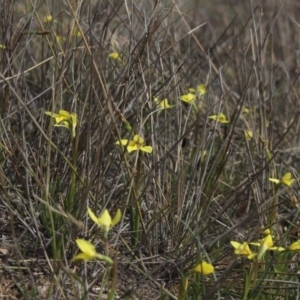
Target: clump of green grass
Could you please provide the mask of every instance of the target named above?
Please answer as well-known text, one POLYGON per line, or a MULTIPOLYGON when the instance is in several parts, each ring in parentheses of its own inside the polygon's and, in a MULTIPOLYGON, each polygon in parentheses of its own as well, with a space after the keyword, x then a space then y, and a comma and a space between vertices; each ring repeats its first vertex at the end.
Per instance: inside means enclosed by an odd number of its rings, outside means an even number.
POLYGON ((296 263, 298 255, 298 163, 297 159, 299 116, 298 109, 298 69, 295 64, 297 43, 294 39, 298 32, 296 11, 285 14, 296 2, 278 6, 267 0, 265 9, 247 4, 233 7, 229 0, 215 6, 211 0, 199 7, 191 1, 185 5, 178 3, 167 4, 144 1, 137 3, 86 2, 68 1, 34 5, 31 1, 16 5, 5 4, 1 26, 0 55, 1 60, 0 145, 1 224, 6 236, 0 240, 5 258, 4 270, 0 276, 15 287, 13 296, 29 299, 94 298, 125 299, 273 299, 274 295, 284 299, 297 297, 297 274, 296 263))

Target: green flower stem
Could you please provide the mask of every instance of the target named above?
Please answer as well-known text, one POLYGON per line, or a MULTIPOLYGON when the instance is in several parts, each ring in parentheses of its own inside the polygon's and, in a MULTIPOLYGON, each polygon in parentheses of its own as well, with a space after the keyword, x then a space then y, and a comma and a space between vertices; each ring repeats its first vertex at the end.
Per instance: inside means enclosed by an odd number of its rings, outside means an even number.
POLYGON ((255 258, 255 263, 251 263, 250 270, 248 271, 249 273, 245 275, 244 288, 243 299, 247 299, 251 286, 251 282, 254 274, 254 264, 257 265, 257 258, 255 258))
POLYGON ((118 258, 116 253, 113 260, 113 265, 111 275, 112 273, 111 288, 111 289, 108 295, 108 300, 112 300, 114 299, 117 287, 117 276, 118 258))
MULTIPOLYGON (((272 228, 271 228, 273 232, 275 232, 276 220, 276 218, 278 210, 278 190, 280 186, 280 184, 278 184, 277 186, 276 184, 274 196, 270 206, 269 213, 268 221, 272 228)), ((266 157, 267 157, 269 161, 273 158, 272 157, 269 150, 268 151, 267 146, 265 149, 266 153, 266 157)), ((272 164, 273 168, 274 167, 274 161, 272 164)), ((277 177, 275 176, 270 176, 275 178, 277 177)), ((273 169, 274 171, 273 173, 275 173, 275 170, 273 169)), ((275 174, 271 174, 273 175, 275 174)))
POLYGON ((135 227, 135 209, 134 205, 131 205, 129 209, 130 215, 130 228, 133 233, 131 237, 131 244, 134 245, 135 245, 135 238, 136 236, 134 231, 135 227))
POLYGON ((107 239, 107 237, 106 235, 104 250, 106 256, 109 256, 109 243, 107 239))
POLYGON ((273 201, 271 202, 271 206, 269 212, 269 223, 272 227, 272 230, 275 232, 276 220, 277 213, 278 207, 278 192, 279 184, 278 186, 276 185, 275 189, 275 193, 273 201))
MULTIPOLYGON (((66 198, 65 211, 67 213, 71 213, 74 208, 74 200, 76 189, 76 182, 77 176, 76 172, 78 140, 78 135, 76 132, 75 137, 72 136, 71 123, 70 125, 70 132, 72 152, 71 169, 72 174, 71 177, 71 182, 69 190, 66 198)), ((74 239, 73 233, 69 227, 64 226, 62 230, 61 235, 56 237, 56 238, 53 242, 54 253, 56 259, 61 259, 63 256, 64 249, 66 245, 67 239, 74 239)), ((60 229, 65 223, 62 216, 56 215, 58 216, 54 216, 54 220, 55 224, 54 226, 56 230, 60 229)), ((77 212, 75 212, 75 218, 77 218, 77 212)), ((52 235, 55 237, 55 234, 52 235)))
POLYGON ((74 202, 74 198, 76 190, 76 176, 77 178, 76 172, 77 166, 76 168, 77 162, 78 134, 76 134, 74 138, 71 133, 71 137, 72 155, 72 166, 73 166, 72 170, 71 183, 69 191, 67 198, 67 201, 66 210, 68 213, 72 210, 74 202))
POLYGON ((247 300, 248 295, 250 288, 250 281, 249 279, 250 275, 246 274, 244 280, 243 296, 242 297, 243 300, 247 300))
POLYGON ((193 102, 192 103, 192 107, 196 114, 200 113, 199 112, 198 106, 197 105, 195 101, 193 102))
POLYGON ((100 259, 106 262, 110 265, 114 264, 113 263, 113 260, 109 257, 105 255, 103 255, 99 256, 100 259))
POLYGON ((181 279, 179 286, 178 300, 185 300, 186 296, 185 298, 186 294, 186 283, 187 277, 184 277, 184 275, 181 279))
MULTIPOLYGON (((196 111, 197 115, 195 125, 194 143, 195 146, 196 144, 196 147, 193 147, 190 153, 189 154, 189 158, 191 162, 194 158, 194 156, 197 152, 198 148, 197 146, 199 142, 198 140, 200 127, 200 116, 199 112, 196 111)), ((192 170, 193 168, 192 164, 189 169, 192 170)), ((201 158, 200 156, 200 160, 201 162, 201 158)))
POLYGON ((140 195, 140 188, 142 175, 141 164, 142 158, 141 160, 142 153, 138 152, 137 166, 137 170, 135 178, 134 195, 134 204, 131 208, 130 210, 131 214, 131 222, 133 235, 132 238, 132 244, 133 246, 137 246, 139 242, 139 236, 140 216, 140 199, 139 201, 140 195))

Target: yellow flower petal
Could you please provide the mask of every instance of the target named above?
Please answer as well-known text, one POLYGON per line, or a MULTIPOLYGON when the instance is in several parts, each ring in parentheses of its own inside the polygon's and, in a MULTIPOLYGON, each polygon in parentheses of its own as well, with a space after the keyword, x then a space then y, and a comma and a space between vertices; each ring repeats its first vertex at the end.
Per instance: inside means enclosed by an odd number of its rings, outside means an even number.
POLYGON ((219 122, 224 123, 229 123, 229 122, 226 117, 222 112, 220 115, 219 113, 218 120, 219 122))
POLYGON ((118 209, 111 223, 111 227, 112 227, 119 223, 121 219, 122 215, 121 211, 122 210, 118 209))
POLYGON ((76 239, 77 246, 78 246, 81 251, 89 257, 95 257, 96 251, 94 245, 88 241, 81 239, 76 239))
POLYGON ((190 93, 194 94, 196 93, 200 96, 201 96, 207 93, 207 90, 205 85, 203 84, 199 84, 201 85, 198 85, 196 89, 194 88, 190 88, 188 89, 190 93))
POLYGON ((190 93, 180 96, 180 98, 183 102, 190 103, 196 99, 195 95, 191 93, 190 93))
POLYGON ((207 92, 206 86, 204 84, 200 84, 199 86, 198 84, 197 91, 198 92, 200 96, 206 94, 207 92))
POLYGON ((229 123, 229 122, 226 117, 223 113, 221 113, 217 115, 213 115, 209 116, 209 119, 211 119, 224 124, 229 123))
POLYGON ((152 149, 153 150, 151 146, 145 146, 141 147, 141 150, 148 153, 152 153, 152 149))
POLYGON ((45 114, 51 116, 51 117, 60 116, 58 114, 50 112, 51 111, 45 111, 45 114))
POLYGON ((291 244, 288 248, 288 250, 294 251, 299 250, 300 250, 300 244, 299 240, 291 244))
POLYGON ((119 53, 117 52, 112 52, 111 54, 110 52, 108 56, 113 59, 116 60, 120 60, 121 59, 119 53))
POLYGON ((68 111, 64 110, 59 110, 59 115, 63 116, 67 118, 69 118, 70 117, 70 113, 68 111))
POLYGON ((115 144, 120 145, 121 143, 122 146, 126 146, 129 142, 129 140, 127 139, 123 139, 121 140, 116 142, 115 144))
POLYGON ((44 17, 44 22, 52 22, 53 18, 52 15, 48 15, 44 17))
POLYGON ((208 275, 212 273, 214 273, 214 266, 204 261, 194 267, 193 270, 194 272, 199 273, 204 275, 208 275))
POLYGON ((83 253, 80 253, 76 255, 72 260, 73 261, 80 260, 84 260, 88 261, 93 259, 96 258, 92 256, 92 257, 87 254, 83 253))
POLYGON ((255 257, 256 257, 257 253, 252 253, 246 257, 251 260, 252 259, 255 257))
POLYGON ((267 249, 273 246, 274 242, 273 241, 272 235, 270 234, 266 236, 262 241, 262 243, 263 247, 267 248, 267 249))
POLYGON ((128 145, 127 148, 128 153, 130 153, 134 151, 137 151, 138 149, 138 145, 134 143, 133 145, 128 145))
POLYGON ((209 119, 215 120, 216 121, 218 117, 218 115, 212 115, 208 117, 210 118, 209 119))
POLYGON ((127 144, 127 149, 128 153, 130 153, 139 149, 142 151, 149 153, 153 152, 152 151, 152 148, 153 147, 144 145, 144 139, 138 135, 135 135, 131 141, 125 140, 118 141, 115 143, 119 146, 121 142, 121 145, 126 146, 127 144))
POLYGON ((268 228, 264 230, 263 233, 265 235, 270 235, 271 233, 271 232, 269 228, 268 228))
POLYGON ((53 125, 56 127, 64 127, 68 129, 69 129, 69 125, 68 121, 61 121, 60 123, 56 124, 53 125))
POLYGON ((169 104, 167 99, 163 99, 160 103, 161 104, 159 104, 161 108, 166 108, 164 109, 169 108, 174 107, 170 105, 169 104))
POLYGON ((136 144, 143 145, 144 143, 144 139, 138 135, 134 135, 133 140, 133 142, 138 143, 136 144))
POLYGON ((124 65, 125 64, 125 60, 123 55, 119 52, 115 51, 110 53, 109 52, 108 57, 119 62, 124 65))
POLYGON ((253 136, 253 132, 250 130, 245 130, 244 133, 245 131, 245 136, 248 141, 250 141, 251 140, 253 136))
POLYGON ((268 234, 270 235, 268 235, 264 238, 262 240, 259 251, 258 252, 258 259, 260 259, 264 254, 264 253, 272 247, 274 243, 273 240, 272 235, 268 234))
POLYGON ((88 241, 81 239, 76 239, 76 242, 79 248, 82 252, 83 253, 80 253, 73 258, 72 261, 79 260, 84 260, 88 261, 93 259, 97 259, 97 258, 105 261, 110 264, 114 263, 113 262, 112 259, 107 256, 97 253, 93 244, 88 241))
POLYGON ((261 242, 251 242, 248 244, 253 245, 259 247, 261 246, 261 242))
POLYGON ((242 244, 238 242, 234 241, 230 241, 230 243, 235 249, 239 249, 240 248, 242 244))
POLYGON ((93 222, 99 225, 98 220, 98 219, 91 209, 88 207, 88 209, 87 209, 89 217, 91 218, 93 222))
POLYGON ((257 255, 250 250, 248 243, 245 242, 242 244, 238 242, 234 241, 230 241, 231 245, 235 248, 234 254, 236 255, 240 255, 245 256, 249 259, 251 259, 257 255))
POLYGON ((112 223, 112 220, 110 215, 107 209, 106 208, 100 217, 99 216, 98 223, 104 231, 108 231, 112 223))
POLYGON ((281 182, 286 185, 289 186, 291 186, 293 183, 295 179, 291 179, 292 175, 289 171, 288 173, 287 173, 281 178, 281 182))
POLYGON ((160 109, 166 109, 174 107, 170 105, 169 106, 168 99, 165 99, 161 100, 161 101, 156 98, 154 98, 154 100, 158 105, 160 109))
POLYGON ((274 182, 274 183, 279 184, 280 182, 280 180, 275 178, 269 178, 269 181, 274 182))
POLYGON ((280 247, 278 247, 277 246, 273 247, 270 247, 268 250, 276 251, 281 252, 287 250, 283 247, 278 246, 280 247))

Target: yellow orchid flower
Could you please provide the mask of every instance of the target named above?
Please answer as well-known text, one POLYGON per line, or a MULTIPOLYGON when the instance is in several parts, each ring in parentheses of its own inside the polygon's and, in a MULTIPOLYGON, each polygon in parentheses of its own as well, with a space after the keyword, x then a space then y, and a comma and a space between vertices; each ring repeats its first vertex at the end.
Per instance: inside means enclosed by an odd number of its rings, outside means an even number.
POLYGON ((208 275, 212 273, 214 273, 214 267, 213 265, 208 263, 204 261, 203 260, 200 264, 196 265, 193 269, 194 272, 199 273, 203 275, 208 275))
POLYGON ((54 126, 61 127, 65 127, 69 129, 73 138, 74 138, 76 134, 77 118, 77 114, 75 113, 69 113, 69 112, 64 110, 60 110, 58 114, 57 113, 53 113, 49 111, 46 111, 45 114, 50 116, 54 118, 56 123, 54 126))
POLYGON ((196 98, 196 96, 194 94, 190 93, 180 96, 180 99, 184 102, 189 103, 193 102, 196 98))
POLYGON ((292 175, 290 172, 287 172, 281 179, 271 178, 269 178, 270 181, 275 183, 276 184, 282 184, 287 186, 291 186, 295 180, 296 179, 291 179, 292 175))
POLYGON ((169 99, 158 100, 158 98, 154 97, 153 99, 157 104, 160 109, 166 109, 174 107, 174 105, 169 105, 168 100, 169 99))
POLYGON ((249 247, 248 243, 246 242, 242 243, 244 244, 234 241, 230 241, 231 245, 235 248, 234 254, 237 255, 245 256, 249 259, 253 259, 256 255, 256 253, 253 253, 249 247))
POLYGON ((94 245, 88 241, 81 239, 76 239, 76 241, 77 245, 82 252, 78 254, 74 257, 72 261, 81 260, 89 261, 94 259, 98 259, 103 260, 110 264, 114 264, 113 263, 112 259, 104 255, 97 253, 94 245))
POLYGON ((122 210, 118 209, 113 219, 111 217, 107 209, 105 209, 103 213, 98 217, 94 214, 90 208, 88 208, 88 214, 93 221, 102 229, 106 237, 107 235, 107 234, 110 229, 111 228, 120 222, 122 215, 121 211, 122 210))
POLYGON ((249 244, 254 245, 260 247, 258 251, 258 260, 260 260, 263 255, 264 255, 266 251, 270 250, 275 251, 279 251, 279 252, 287 250, 283 247, 278 246, 274 246, 274 244, 273 239, 271 234, 267 234, 260 242, 253 242, 249 244))
POLYGON ((111 54, 110 52, 108 56, 113 59, 116 60, 117 60, 121 57, 120 56, 118 52, 112 52, 111 54))
POLYGON ((211 119, 224 124, 229 123, 229 121, 223 113, 221 113, 217 115, 213 115, 209 116, 209 119, 211 119))
POLYGON ((108 54, 108 57, 112 59, 120 62, 123 63, 123 60, 120 54, 121 53, 114 51, 116 52, 112 52, 108 54))
POLYGON ((203 84, 199 84, 201 85, 198 85, 196 90, 199 95, 201 96, 207 93, 207 90, 205 85, 203 84))
POLYGON ((144 152, 151 153, 152 151, 152 147, 150 146, 146 146, 144 143, 144 139, 138 135, 133 136, 133 140, 121 139, 121 140, 116 142, 117 145, 127 146, 127 150, 129 154, 130 153, 134 151, 140 150, 144 152))
POLYGON ((257 242, 252 242, 249 244, 260 247, 259 249, 258 258, 260 259, 264 254, 267 250, 277 251, 281 252, 287 250, 283 247, 279 246, 274 246, 274 244, 272 236, 270 233, 271 232, 270 229, 267 229, 263 231, 263 234, 266 236, 261 241, 257 242))
POLYGON ((198 96, 201 96, 207 93, 207 90, 205 85, 203 84, 199 84, 201 85, 198 85, 196 89, 194 88, 189 88, 189 92, 192 93, 196 93, 200 95, 198 96))

